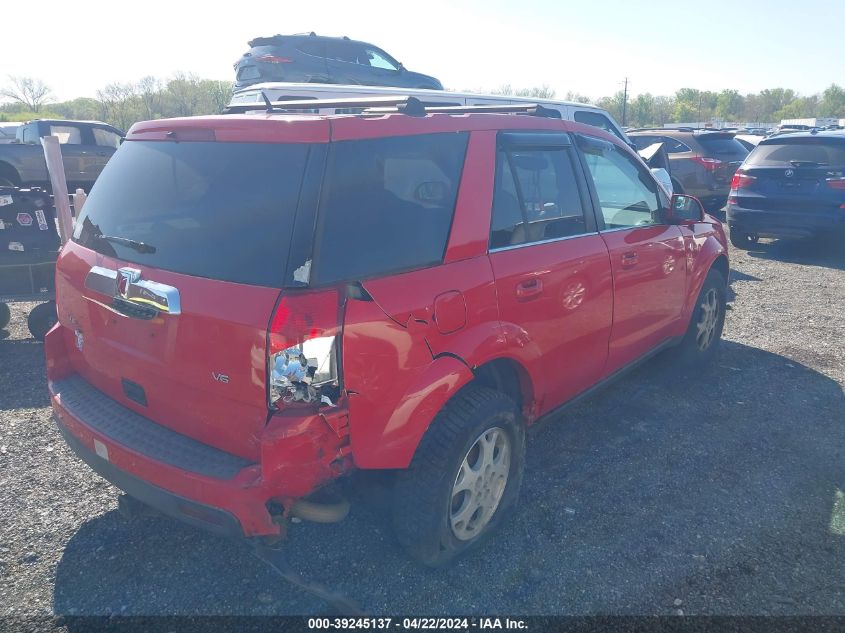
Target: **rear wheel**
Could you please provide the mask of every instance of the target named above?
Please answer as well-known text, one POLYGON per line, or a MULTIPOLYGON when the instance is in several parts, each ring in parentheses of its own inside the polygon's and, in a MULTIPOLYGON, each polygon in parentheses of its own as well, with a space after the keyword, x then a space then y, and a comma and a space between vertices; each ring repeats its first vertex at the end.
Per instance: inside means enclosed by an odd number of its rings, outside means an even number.
POLYGON ((36 306, 30 313, 27 320, 29 330, 33 337, 38 340, 43 341, 47 333, 57 322, 57 314, 55 301, 50 301, 36 306))
POLYGON ((9 306, 5 303, 0 303, 0 329, 4 329, 9 324, 11 317, 11 311, 9 306))
POLYGON ((749 250, 755 248, 759 241, 759 237, 755 234, 746 232, 739 228, 731 228, 729 232, 729 238, 732 245, 740 249, 749 250))
POLYGON ((719 271, 711 269, 707 276, 697 299, 687 331, 678 349, 681 362, 688 365, 702 363, 710 360, 716 353, 721 337, 724 325, 726 302, 726 284, 725 280, 719 271))
POLYGON ((442 566, 478 543, 497 526, 517 499, 523 473, 525 442, 524 429, 513 401, 502 393, 483 387, 469 387, 452 399, 435 418, 422 440, 409 468, 398 474, 393 493, 393 519, 398 539, 411 556, 429 566, 442 566))

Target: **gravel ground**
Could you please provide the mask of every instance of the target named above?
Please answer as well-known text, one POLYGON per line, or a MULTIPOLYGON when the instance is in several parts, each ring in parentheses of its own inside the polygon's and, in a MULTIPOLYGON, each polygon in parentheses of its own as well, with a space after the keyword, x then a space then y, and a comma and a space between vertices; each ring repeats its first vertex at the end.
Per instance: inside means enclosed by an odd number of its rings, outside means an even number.
MULTIPOLYGON (((386 488, 380 481, 364 476, 352 482, 353 509, 347 521, 336 525, 294 524, 288 549, 290 564, 306 576, 348 596, 369 613, 454 614, 786 614, 845 614, 845 343, 841 321, 845 306, 845 249, 802 243, 767 243, 759 253, 733 252, 733 310, 729 312, 719 361, 694 376, 681 376, 665 358, 653 360, 601 394, 530 433, 526 479, 518 514, 472 556, 441 572, 419 568, 398 549, 386 517, 386 488)), ((16 304, 10 328, 0 338, 0 617, 45 614, 326 614, 325 603, 281 581, 241 547, 162 517, 125 521, 116 511, 117 491, 71 455, 51 421, 45 385, 42 345, 29 338, 24 317, 31 305, 16 304)))

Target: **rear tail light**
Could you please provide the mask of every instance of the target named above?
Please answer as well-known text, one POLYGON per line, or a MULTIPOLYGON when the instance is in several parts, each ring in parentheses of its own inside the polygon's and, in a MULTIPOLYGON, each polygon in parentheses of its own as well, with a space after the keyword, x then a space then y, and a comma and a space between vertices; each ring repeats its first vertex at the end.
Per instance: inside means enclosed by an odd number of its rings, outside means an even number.
POLYGON ((836 178, 830 178, 826 179, 826 182, 829 187, 836 190, 845 190, 845 178, 840 177, 836 178))
POLYGON ((293 60, 287 58, 270 55, 255 56, 255 60, 262 62, 278 64, 285 63, 292 63, 293 60))
POLYGON ((710 171, 715 171, 724 163, 718 159, 700 156, 694 156, 691 160, 705 168, 705 170, 710 171))
POLYGON ((335 289, 283 296, 272 317, 268 338, 267 374, 270 387, 270 407, 276 409, 295 403, 335 405, 339 392, 339 354, 341 310, 340 293, 335 289))
POLYGON ((745 188, 750 188, 758 178, 748 175, 742 170, 737 170, 731 180, 731 191, 733 192, 745 188))

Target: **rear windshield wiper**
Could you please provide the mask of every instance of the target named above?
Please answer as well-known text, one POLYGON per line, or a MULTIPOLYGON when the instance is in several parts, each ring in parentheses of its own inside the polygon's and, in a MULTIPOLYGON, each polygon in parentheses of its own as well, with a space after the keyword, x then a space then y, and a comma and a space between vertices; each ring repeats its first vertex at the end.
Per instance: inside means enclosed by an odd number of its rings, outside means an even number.
POLYGON ((791 160, 789 163, 795 167, 817 167, 826 166, 829 164, 825 162, 807 161, 795 160, 791 160))
POLYGON ((115 243, 132 248, 140 253, 147 253, 151 254, 156 252, 156 247, 155 247, 144 242, 118 236, 113 236, 101 234, 97 234, 94 236, 98 239, 115 243))

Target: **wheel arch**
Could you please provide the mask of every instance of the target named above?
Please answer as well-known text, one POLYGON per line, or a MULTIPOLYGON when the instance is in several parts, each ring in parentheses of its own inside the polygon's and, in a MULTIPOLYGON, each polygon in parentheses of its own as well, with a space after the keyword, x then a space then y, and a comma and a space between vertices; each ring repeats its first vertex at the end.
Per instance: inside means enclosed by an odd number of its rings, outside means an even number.
POLYGON ((0 178, 5 178, 11 181, 14 186, 20 186, 22 182, 19 172, 12 164, 6 161, 0 161, 0 178))

